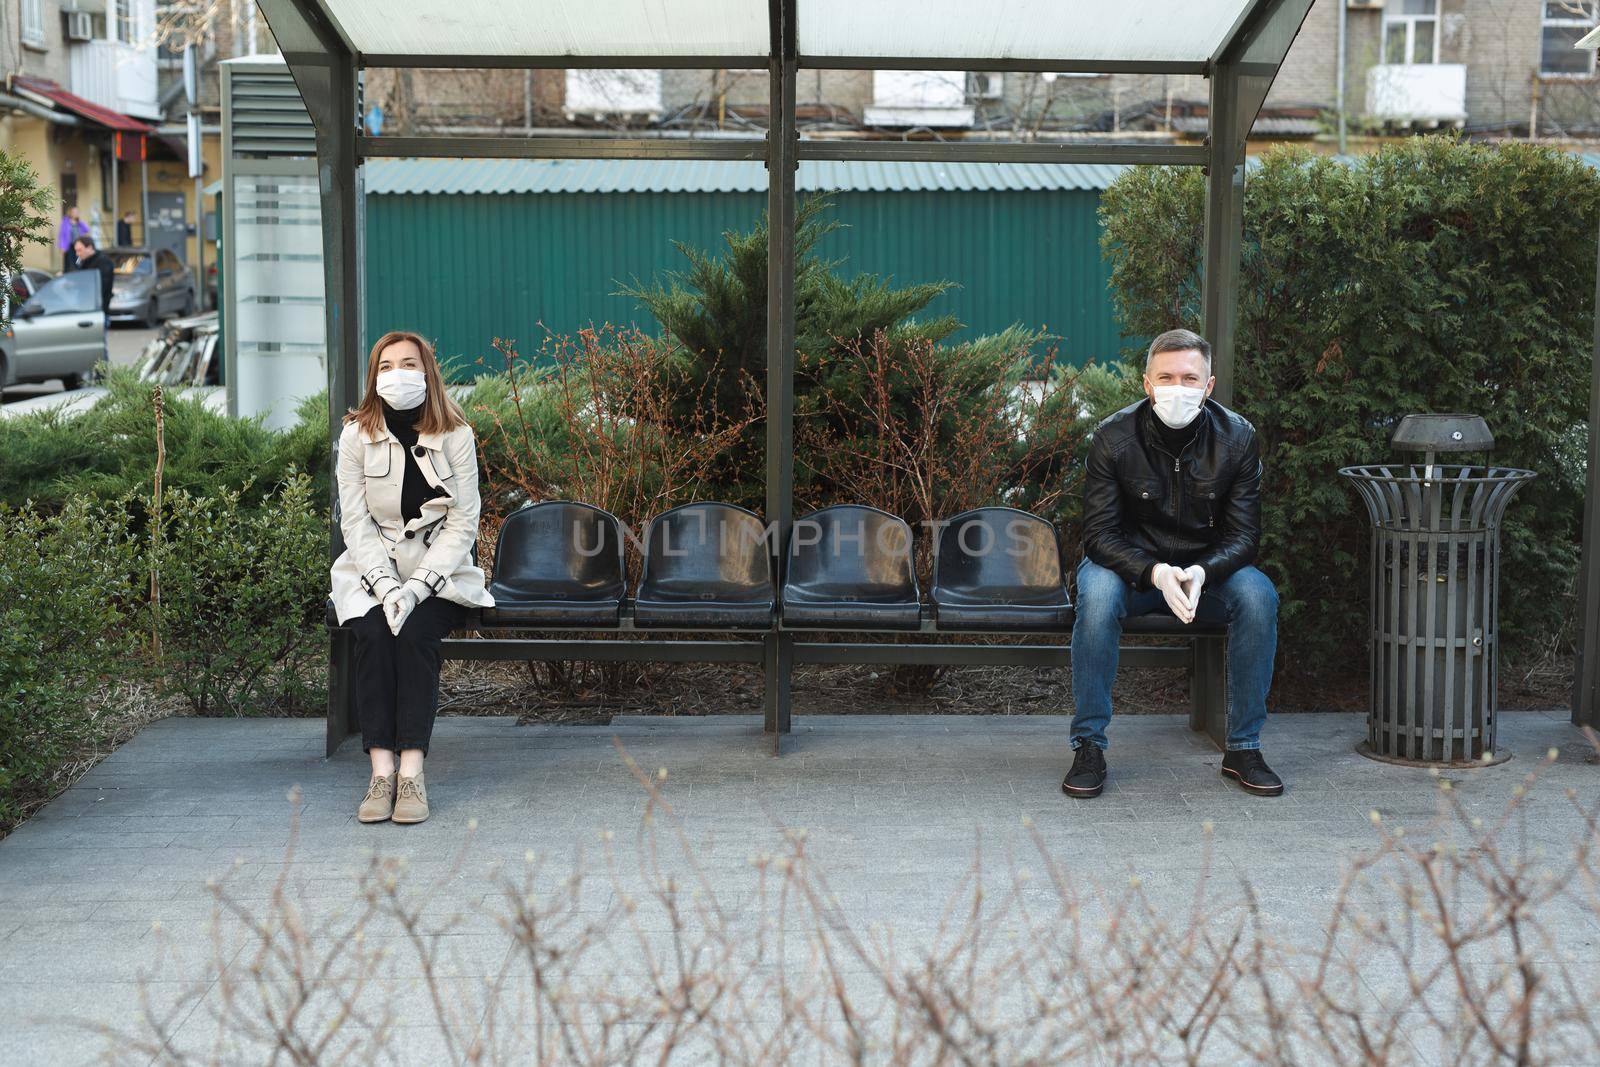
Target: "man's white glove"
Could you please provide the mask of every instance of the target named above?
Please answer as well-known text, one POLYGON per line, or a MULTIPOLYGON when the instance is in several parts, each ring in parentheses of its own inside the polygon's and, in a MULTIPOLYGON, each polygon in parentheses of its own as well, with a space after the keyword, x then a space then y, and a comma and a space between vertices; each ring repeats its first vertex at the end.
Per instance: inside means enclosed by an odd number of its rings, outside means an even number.
POLYGON ((1183 571, 1183 582, 1188 592, 1188 600, 1191 612, 1191 618, 1197 611, 1197 607, 1206 578, 1205 570, 1199 565, 1191 565, 1183 571))
POLYGON ((418 602, 416 595, 408 587, 402 586, 393 590, 384 597, 383 605, 386 619, 393 635, 398 635, 406 619, 415 608, 418 602))
POLYGON ((1167 606, 1180 621, 1186 624, 1193 620, 1194 611, 1184 584, 1188 573, 1166 563, 1157 563, 1152 570, 1151 579, 1153 585, 1162 592, 1167 606))

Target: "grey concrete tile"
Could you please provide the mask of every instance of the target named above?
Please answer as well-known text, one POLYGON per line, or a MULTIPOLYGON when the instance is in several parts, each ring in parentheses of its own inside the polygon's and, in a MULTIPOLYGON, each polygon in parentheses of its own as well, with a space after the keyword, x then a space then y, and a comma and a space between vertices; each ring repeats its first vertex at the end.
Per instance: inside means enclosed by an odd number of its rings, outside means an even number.
MULTIPOLYGON (((536 893, 557 893, 564 874, 581 862, 600 875, 582 882, 574 916, 611 923, 627 896, 651 906, 655 877, 710 878, 716 899, 743 921, 760 922, 776 914, 780 873, 768 867, 766 889, 753 858, 788 854, 782 827, 808 830, 806 852, 852 926, 905 926, 904 944, 925 946, 938 917, 977 880, 989 901, 1019 893, 1034 907, 1061 907, 1041 875, 1048 861, 1062 870, 1086 915, 1106 915, 1136 874, 1146 898, 1177 916, 1200 901, 1223 917, 1241 914, 1244 878, 1255 891, 1253 921, 1274 938, 1302 946, 1316 940, 1345 864, 1380 843, 1366 816, 1371 807, 1419 832, 1435 802, 1437 783, 1428 773, 1374 763, 1355 754, 1360 716, 1279 716, 1269 722, 1270 756, 1291 787, 1276 803, 1245 796, 1216 775, 1217 755, 1173 717, 1120 716, 1113 724, 1112 787, 1095 802, 1070 801, 1058 792, 1067 757, 1061 718, 802 716, 775 761, 754 720, 620 718, 607 727, 516 728, 506 720, 442 719, 430 774, 435 817, 418 827, 360 827, 351 815, 366 775, 350 746, 329 762, 320 758, 320 723, 314 720, 173 720, 147 730, 0 846, 0 981, 18 975, 75 988, 126 986, 149 956, 152 922, 180 945, 165 960, 194 982, 207 981, 212 925, 236 951, 246 932, 239 918, 220 919, 205 879, 219 875, 230 898, 254 914, 271 910, 285 868, 289 902, 313 931, 330 931, 359 914, 358 878, 374 856, 403 858, 430 929, 445 930, 467 971, 490 967, 507 943, 495 920, 505 907, 495 878, 521 878, 524 851, 539 853, 536 893), (635 854, 645 795, 617 760, 613 735, 647 767, 669 768, 664 794, 681 823, 693 860, 683 856, 665 822, 657 827, 660 868, 643 871, 635 854), (298 784, 302 801, 291 842, 288 785, 298 784), (29 970, 47 940, 52 958, 29 970), (974 872, 971 856, 981 842, 984 863, 974 872), (1017 890, 1019 868, 1035 879, 1017 890)), ((1503 715, 1502 737, 1520 756, 1504 767, 1453 775, 1464 806, 1487 819, 1499 811, 1533 762, 1522 755, 1571 741, 1570 727, 1545 715, 1503 715)), ((1580 826, 1560 795, 1567 786, 1592 791, 1593 767, 1573 760, 1550 768, 1514 829, 1532 846, 1558 853, 1580 826)), ((1576 907, 1558 917, 1566 937, 1584 953, 1600 938, 1600 922, 1576 907)), ((656 945, 669 932, 664 910, 642 905, 630 921, 656 945)), ((42 1052, 80 1049, 52 1030, 27 1047, 42 1052)), ((395 928, 377 920, 370 936, 387 944, 395 928)), ((1379 969, 1362 989, 1373 998, 1384 980, 1379 969)))
MULTIPOLYGON (((158 1024, 176 1031, 204 994, 205 987, 183 982, 100 982, 89 985, 79 981, 32 980, 24 983, 0 983, 0 1013, 7 1021, 4 1043, 7 1062, 22 1064, 80 1064, 100 1061, 108 1054, 129 1050, 129 1040, 153 1032, 158 1024)), ((133 1055, 115 1062, 147 1062, 133 1055)))
POLYGON ((81 979, 89 989, 95 984, 146 981, 163 982, 204 980, 225 963, 229 953, 206 943, 171 943, 163 939, 146 938, 134 941, 58 942, 45 952, 22 943, 7 941, 4 959, 0 959, 0 983, 81 979))

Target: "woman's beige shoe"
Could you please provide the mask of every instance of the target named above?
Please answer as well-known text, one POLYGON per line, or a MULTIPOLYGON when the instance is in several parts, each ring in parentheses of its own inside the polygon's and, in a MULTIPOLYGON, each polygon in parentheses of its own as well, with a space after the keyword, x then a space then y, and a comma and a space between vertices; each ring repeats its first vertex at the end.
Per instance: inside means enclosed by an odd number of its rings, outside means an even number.
POLYGON ((373 775, 368 790, 358 809, 358 821, 365 823, 372 823, 390 820, 394 807, 397 772, 393 772, 387 776, 373 775))
POLYGON ((393 809, 392 821, 405 824, 418 823, 427 819, 429 812, 424 783, 424 774, 420 772, 414 777, 399 777, 396 798, 393 809))

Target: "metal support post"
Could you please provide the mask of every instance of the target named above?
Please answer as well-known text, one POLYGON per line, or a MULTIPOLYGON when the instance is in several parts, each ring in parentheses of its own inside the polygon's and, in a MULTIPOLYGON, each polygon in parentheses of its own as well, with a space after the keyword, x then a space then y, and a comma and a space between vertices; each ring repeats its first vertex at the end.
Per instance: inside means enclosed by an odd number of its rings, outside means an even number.
MULTIPOLYGON (((770 117, 767 150, 768 186, 768 249, 766 425, 766 519, 774 535, 780 577, 785 564, 784 554, 792 517, 795 312, 794 288, 795 174, 797 166, 795 99, 797 69, 794 0, 771 0, 770 117)), ((775 631, 767 637, 764 664, 765 728, 773 733, 775 753, 778 736, 789 731, 793 645, 793 636, 775 631)))

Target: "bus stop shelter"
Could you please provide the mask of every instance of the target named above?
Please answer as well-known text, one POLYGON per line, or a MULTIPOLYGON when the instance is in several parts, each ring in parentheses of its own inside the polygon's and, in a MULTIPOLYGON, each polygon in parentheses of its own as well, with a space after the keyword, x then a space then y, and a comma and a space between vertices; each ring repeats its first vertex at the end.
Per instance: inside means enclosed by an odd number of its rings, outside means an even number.
MULTIPOLYGON (((1217 400, 1232 401, 1246 137, 1313 0, 1147 0, 1110 9, 1095 0, 1002 0, 980 5, 961 0, 703 0, 424 0, 398 5, 382 0, 261 0, 261 5, 315 126, 324 251, 330 431, 337 438, 342 415, 357 399, 368 343, 363 334, 362 174, 365 162, 378 157, 762 160, 768 171, 769 242, 766 395, 766 517, 781 544, 792 519, 795 304, 794 291, 795 170, 799 160, 894 160, 1154 164, 1204 167, 1206 177, 1201 326, 1213 346, 1217 400), (1209 84, 1209 133, 1202 146, 1107 140, 1036 142, 801 139, 796 128, 796 77, 801 69, 1181 74, 1202 76, 1209 84), (371 68, 663 68, 768 70, 770 113, 767 135, 716 139, 642 136, 370 136, 361 127, 361 71, 371 68)), ((1600 726, 1600 564, 1593 560, 1600 510, 1592 439, 1583 573, 1584 650, 1574 702, 1574 720, 1600 726)), ((765 663, 770 702, 774 674, 789 670, 775 641, 765 663)), ((1600 415, 1600 333, 1597 329, 1595 411, 1600 415)))

